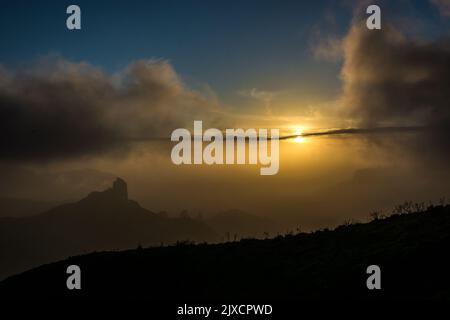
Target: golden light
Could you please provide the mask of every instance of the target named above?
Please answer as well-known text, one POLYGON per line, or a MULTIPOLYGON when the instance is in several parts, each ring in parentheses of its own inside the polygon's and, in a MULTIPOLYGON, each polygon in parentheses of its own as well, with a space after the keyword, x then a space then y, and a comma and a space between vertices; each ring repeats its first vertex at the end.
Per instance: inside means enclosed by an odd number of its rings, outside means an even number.
POLYGON ((303 134, 303 128, 299 127, 295 129, 294 134, 294 135, 298 135, 292 140, 297 143, 301 143, 305 142, 305 141, 304 137, 300 136, 303 134))

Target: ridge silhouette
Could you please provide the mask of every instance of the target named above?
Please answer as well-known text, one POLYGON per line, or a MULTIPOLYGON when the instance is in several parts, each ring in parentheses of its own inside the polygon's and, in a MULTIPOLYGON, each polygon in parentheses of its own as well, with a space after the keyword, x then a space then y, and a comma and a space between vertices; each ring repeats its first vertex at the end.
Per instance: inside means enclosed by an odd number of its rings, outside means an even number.
POLYGON ((128 199, 127 183, 118 177, 114 182, 112 187, 100 192, 92 192, 86 197, 77 202, 60 205, 43 213, 29 217, 17 218, 0 218, 0 279, 12 274, 23 271, 41 264, 56 261, 67 257, 92 251, 109 250, 119 250, 135 248, 140 244, 144 246, 172 243, 180 240, 201 241, 216 240, 216 233, 202 222, 187 217, 183 218, 170 218, 156 214, 142 207, 135 201, 128 199))
POLYGON ((40 267, 0 282, 0 297, 24 297, 109 298, 148 298, 158 300, 170 299, 175 301, 198 298, 223 300, 244 298, 303 299, 448 299, 450 295, 450 260, 445 257, 450 248, 450 206, 433 206, 416 213, 398 214, 383 219, 375 218, 372 222, 363 224, 347 224, 332 230, 321 230, 310 234, 302 233, 265 240, 250 239, 218 244, 203 244, 197 245, 181 243, 167 247, 142 248, 119 252, 98 252, 72 258, 40 267), (66 275, 65 270, 71 264, 79 265, 85 275, 82 281, 83 289, 70 291, 65 288, 66 275), (373 263, 381 267, 381 290, 367 290, 367 267, 373 263))

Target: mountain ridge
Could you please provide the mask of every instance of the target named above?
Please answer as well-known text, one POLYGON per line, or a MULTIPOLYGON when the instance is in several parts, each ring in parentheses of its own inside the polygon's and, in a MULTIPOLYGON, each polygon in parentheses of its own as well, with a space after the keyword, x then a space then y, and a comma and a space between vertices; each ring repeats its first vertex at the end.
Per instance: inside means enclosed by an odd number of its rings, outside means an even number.
POLYGON ((162 217, 142 207, 135 201, 128 199, 126 184, 123 180, 119 179, 114 183, 113 187, 101 192, 92 192, 86 197, 77 202, 60 205, 40 214, 28 217, 4 219, 0 220, 0 274, 0 278, 38 265, 67 257, 92 251, 134 248, 140 245, 153 245, 163 243, 171 243, 181 240, 199 241, 216 240, 216 235, 205 223, 187 218, 174 218, 162 217))
POLYGON ((420 212, 394 215, 367 223, 347 224, 331 230, 325 229, 314 232, 282 236, 265 240, 247 239, 239 241, 216 244, 197 244, 181 243, 167 247, 156 247, 116 252, 96 252, 46 265, 12 277, 0 282, 0 296, 16 297, 27 296, 78 298, 148 298, 157 300, 197 298, 218 299, 238 298, 313 299, 439 299, 450 299, 450 261, 444 256, 450 248, 450 206, 431 206, 420 212), (82 290, 68 290, 65 286, 67 265, 79 265, 82 271, 82 290), (368 276, 366 272, 368 265, 378 265, 381 269, 381 290, 368 290, 366 286, 368 276))

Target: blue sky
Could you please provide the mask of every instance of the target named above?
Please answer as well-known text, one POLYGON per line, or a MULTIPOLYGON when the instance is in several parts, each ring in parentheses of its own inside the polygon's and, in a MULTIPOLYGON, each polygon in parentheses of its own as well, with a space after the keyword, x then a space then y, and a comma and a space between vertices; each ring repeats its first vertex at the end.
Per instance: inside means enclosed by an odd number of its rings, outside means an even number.
MULTIPOLYGON (((68 31, 65 27, 65 7, 73 2, 63 1, 16 1, 3 4, 0 19, 2 46, 0 61, 7 64, 20 63, 46 54, 59 54, 68 59, 87 61, 112 72, 125 66, 132 60, 146 58, 167 58, 183 78, 194 85, 207 84, 220 93, 232 93, 236 90, 253 87, 276 90, 292 82, 314 74, 318 77, 322 68, 324 76, 331 71, 321 67, 321 63, 314 60, 309 49, 312 28, 320 22, 325 11, 330 6, 325 2, 315 1, 310 4, 299 1, 248 1, 76 1, 82 11, 82 30, 78 32, 68 31)), ((344 33, 349 21, 343 22, 338 24, 344 33)))
MULTIPOLYGON (((86 61, 102 68, 108 72, 114 72, 122 68, 135 59, 159 58, 168 59, 184 80, 192 87, 208 85, 223 99, 231 99, 240 90, 255 88, 274 91, 287 89, 298 90, 299 94, 320 95, 331 98, 339 89, 339 63, 319 60, 314 58, 310 48, 316 37, 329 35, 344 36, 352 20, 354 1, 273 1, 257 0, 231 1, 209 1, 201 0, 179 1, 21 1, 1 1, 0 22, 0 63, 8 66, 22 63, 51 54, 57 54, 74 61, 86 61), (82 9, 82 31, 70 31, 65 28, 66 6, 77 3, 82 9)), ((390 4, 386 17, 407 17, 419 22, 411 28, 411 32, 420 32, 428 36, 435 36, 441 33, 446 22, 439 18, 439 12, 427 0, 419 1, 398 0, 390 4)))

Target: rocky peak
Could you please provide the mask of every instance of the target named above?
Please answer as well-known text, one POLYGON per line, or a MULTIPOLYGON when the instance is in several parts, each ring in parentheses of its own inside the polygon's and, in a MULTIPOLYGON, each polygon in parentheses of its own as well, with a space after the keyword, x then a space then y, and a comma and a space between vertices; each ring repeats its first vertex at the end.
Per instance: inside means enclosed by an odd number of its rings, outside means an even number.
POLYGON ((128 200, 128 198, 127 183, 123 180, 124 179, 118 178, 114 181, 112 190, 115 196, 115 197, 119 198, 123 200, 128 200))
POLYGON ((112 188, 108 188, 107 190, 100 192, 98 191, 92 192, 85 198, 80 201, 83 202, 91 202, 93 201, 98 203, 100 202, 105 203, 109 203, 118 201, 122 202, 123 201, 128 201, 128 197, 127 184, 124 180, 120 178, 116 178, 113 184, 112 188))

